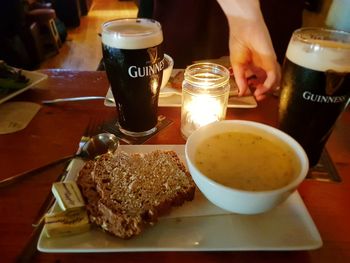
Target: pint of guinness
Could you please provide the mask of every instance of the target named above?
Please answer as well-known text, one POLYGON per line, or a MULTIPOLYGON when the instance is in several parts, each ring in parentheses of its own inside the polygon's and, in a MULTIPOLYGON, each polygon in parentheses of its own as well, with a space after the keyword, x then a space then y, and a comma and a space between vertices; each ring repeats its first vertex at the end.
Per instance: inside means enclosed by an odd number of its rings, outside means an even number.
POLYGON ((287 50, 282 72, 282 88, 279 107, 279 128, 294 137, 304 148, 308 156, 310 162, 310 166, 315 166, 319 161, 322 151, 336 121, 349 102, 350 92, 350 34, 345 32, 313 28, 304 28, 295 31, 291 39, 287 50))
POLYGON ((102 29, 102 44, 103 58, 107 74, 116 103, 119 119, 119 127, 122 132, 130 136, 144 136, 152 133, 156 130, 158 99, 164 65, 164 58, 162 46, 163 38, 162 30, 160 24, 156 21, 149 19, 118 19, 104 23, 102 29))

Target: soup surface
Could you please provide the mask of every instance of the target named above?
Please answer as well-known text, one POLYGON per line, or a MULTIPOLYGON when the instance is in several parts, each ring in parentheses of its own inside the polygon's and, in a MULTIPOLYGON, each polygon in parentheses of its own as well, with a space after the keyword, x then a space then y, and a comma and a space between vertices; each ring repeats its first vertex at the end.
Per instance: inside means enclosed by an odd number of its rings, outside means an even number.
POLYGON ((195 163, 201 172, 213 180, 226 186, 243 190, 251 190, 255 191, 272 190, 288 184, 296 175, 298 169, 298 161, 290 147, 284 142, 277 140, 273 141, 255 134, 243 132, 229 132, 210 137, 204 140, 199 146, 195 154, 195 163))

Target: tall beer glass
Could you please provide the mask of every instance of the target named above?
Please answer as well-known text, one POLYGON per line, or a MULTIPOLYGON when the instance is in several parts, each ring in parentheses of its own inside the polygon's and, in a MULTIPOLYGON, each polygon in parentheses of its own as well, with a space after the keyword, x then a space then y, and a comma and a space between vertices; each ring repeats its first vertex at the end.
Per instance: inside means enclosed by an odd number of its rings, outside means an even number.
POLYGON ((118 112, 119 122, 119 127, 122 132, 130 136, 144 136, 152 133, 156 130, 157 118, 158 99, 164 65, 164 57, 162 45, 163 37, 161 26, 157 21, 149 19, 118 19, 104 23, 102 27, 102 43, 103 59, 113 95, 115 99, 118 112))
POLYGON ((286 57, 283 66, 282 88, 279 107, 279 128, 294 137, 304 148, 309 158, 311 167, 316 165, 320 158, 322 151, 327 140, 337 119, 349 102, 350 88, 350 33, 343 32, 318 28, 302 28, 294 32, 292 36, 286 53, 286 57))

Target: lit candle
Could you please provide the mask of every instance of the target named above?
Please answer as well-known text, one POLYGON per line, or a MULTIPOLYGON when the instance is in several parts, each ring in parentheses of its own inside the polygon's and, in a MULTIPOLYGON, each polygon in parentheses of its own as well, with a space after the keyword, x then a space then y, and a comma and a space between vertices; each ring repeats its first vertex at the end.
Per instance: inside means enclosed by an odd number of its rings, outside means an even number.
POLYGON ((217 121, 225 119, 230 86, 229 85, 229 71, 224 67, 220 65, 212 63, 200 63, 189 66, 186 70, 182 90, 181 128, 182 135, 186 138, 194 131, 200 127, 215 121, 217 121))

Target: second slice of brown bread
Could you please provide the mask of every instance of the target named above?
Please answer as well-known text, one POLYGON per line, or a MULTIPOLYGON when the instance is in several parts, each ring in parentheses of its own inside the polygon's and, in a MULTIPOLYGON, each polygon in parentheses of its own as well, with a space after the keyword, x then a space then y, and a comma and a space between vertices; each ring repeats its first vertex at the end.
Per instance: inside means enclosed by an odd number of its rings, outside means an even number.
POLYGON ((173 206, 177 206, 193 199, 195 190, 195 185, 190 175, 174 151, 162 151, 158 150, 145 154, 130 154, 120 151, 113 154, 106 154, 101 156, 98 160, 87 162, 79 174, 77 182, 82 191, 87 203, 87 209, 89 213, 90 220, 100 226, 105 230, 121 238, 128 238, 140 234, 147 225, 152 224, 157 221, 159 215, 166 212, 173 206))

